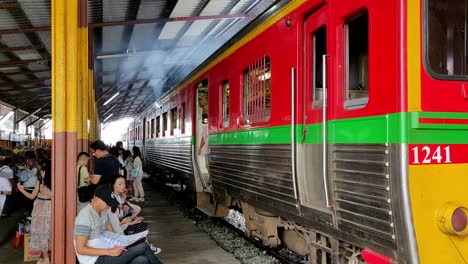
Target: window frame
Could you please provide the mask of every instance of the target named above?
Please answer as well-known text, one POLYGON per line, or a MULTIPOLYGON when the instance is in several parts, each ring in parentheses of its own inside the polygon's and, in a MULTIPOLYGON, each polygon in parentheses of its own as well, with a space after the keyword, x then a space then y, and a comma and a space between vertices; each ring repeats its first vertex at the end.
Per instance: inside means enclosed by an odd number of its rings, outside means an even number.
MULTIPOLYGON (((320 99, 316 100, 316 69, 316 65, 315 63, 317 58, 316 51, 316 38, 315 33, 324 28, 325 30, 325 45, 326 53, 324 54, 328 54, 328 35, 329 33, 327 24, 323 24, 322 26, 316 28, 316 30, 312 32, 313 34, 312 36, 308 36, 308 37, 312 37, 311 41, 312 43, 312 49, 313 54, 312 58, 312 62, 311 64, 313 68, 312 77, 312 108, 315 109, 322 108, 323 106, 323 99, 320 99)), ((328 80, 326 79, 322 81, 322 98, 324 94, 324 90, 325 82, 328 80)), ((323 66, 323 62, 322 60, 322 64, 323 66)))
MULTIPOLYGON (((429 4, 428 2, 432 0, 422 0, 422 19, 423 27, 421 41, 422 39, 422 61, 423 67, 426 73, 431 77, 437 80, 450 81, 468 81, 468 75, 447 75, 439 74, 433 71, 430 66, 429 61, 429 33, 428 35, 429 29, 429 4)), ((468 55, 468 51, 464 51, 467 52, 467 57, 468 55)), ((468 31, 468 28, 464 29, 468 31)), ((468 21, 468 16, 466 20, 468 21)))
POLYGON ((158 138, 162 136, 160 133, 161 133, 161 115, 158 115, 155 119, 156 126, 155 129, 156 138, 158 138))
POLYGON ((179 126, 180 132, 181 134, 185 134, 185 116, 186 106, 185 102, 182 102, 179 112, 179 126))
POLYGON ((352 110, 365 108, 369 104, 370 92, 370 67, 369 69, 370 53, 370 14, 368 8, 363 8, 354 15, 349 17, 344 21, 343 26, 343 60, 344 70, 343 72, 344 76, 343 89, 344 93, 343 102, 345 110, 352 110), (367 40, 368 44, 367 51, 367 81, 368 85, 367 90, 367 97, 363 97, 355 99, 349 99, 350 90, 349 81, 350 77, 349 72, 350 67, 349 58, 349 23, 354 21, 364 15, 367 15, 367 40))
POLYGON ((170 109, 170 135, 173 136, 175 135, 175 133, 178 129, 177 130, 179 120, 178 113, 178 107, 174 107, 170 109))
POLYGON ((247 66, 242 72, 241 78, 242 92, 242 100, 243 108, 242 106, 243 122, 243 126, 259 126, 267 124, 270 122, 272 114, 271 98, 272 82, 272 60, 270 55, 264 54, 254 61, 247 66), (267 116, 267 87, 265 83, 265 103, 264 107, 265 113, 265 118, 264 120, 252 122, 249 113, 249 104, 254 103, 255 108, 259 108, 256 101, 257 99, 250 101, 248 100, 250 92, 249 81, 249 76, 252 71, 260 68, 261 64, 258 64, 264 59, 265 61, 265 71, 268 65, 270 76, 268 79, 270 84, 269 89, 269 110, 267 116))
POLYGON ((167 135, 168 129, 167 124, 168 126, 168 111, 167 111, 162 114, 162 137, 166 137, 167 135))
POLYGON ((231 89, 230 88, 230 83, 229 79, 227 79, 222 81, 221 86, 221 95, 222 99, 221 104, 221 119, 222 127, 225 128, 229 127, 230 115, 229 111, 230 109, 230 96, 225 94, 226 89, 225 84, 227 84, 227 90, 231 89), (226 99, 227 97, 227 101, 226 103, 226 99), (228 111, 225 110, 227 109, 228 111), (227 114, 225 113, 228 112, 227 114))

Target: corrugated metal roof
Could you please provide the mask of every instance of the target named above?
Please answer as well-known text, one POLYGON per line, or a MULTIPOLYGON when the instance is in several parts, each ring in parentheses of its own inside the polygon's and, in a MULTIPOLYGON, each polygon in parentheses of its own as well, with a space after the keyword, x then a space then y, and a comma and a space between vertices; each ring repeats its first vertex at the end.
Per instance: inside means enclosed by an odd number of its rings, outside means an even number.
POLYGON ((142 0, 138 11, 137 18, 138 20, 147 19, 153 19, 162 17, 163 12, 167 6, 167 2, 165 1, 146 0, 142 0))
POLYGON ((31 23, 34 27, 50 26, 51 22, 51 4, 50 0, 18 0, 18 2, 21 6, 24 12, 31 23))
POLYGON ((104 22, 111 21, 125 21, 126 17, 127 11, 132 1, 130 0, 103 0, 103 20, 104 22))
POLYGON ((6 9, 0 9, 0 29, 5 29, 16 28, 20 27, 17 22, 14 18, 12 14, 6 9))
MULTIPOLYGON (((118 22, 116 26, 100 25, 92 31, 93 37, 94 70, 96 98, 106 100, 119 90, 126 91, 126 96, 115 100, 106 107, 99 106, 101 115, 115 104, 127 104, 133 100, 148 104, 176 85, 234 35, 251 22, 253 17, 258 16, 274 3, 287 0, 88 0, 88 23, 118 22), (142 20, 145 24, 135 24, 135 20, 142 20), (227 15, 236 17, 225 17, 227 15)), ((0 35, 0 63, 12 62, 11 66, 3 64, 0 70, 2 76, 0 82, 9 82, 22 81, 14 92, 9 88, 0 87, 0 98, 3 90, 10 95, 15 93, 30 97, 50 92, 48 89, 38 89, 33 87, 46 87, 51 81, 42 79, 50 78, 51 32, 42 30, 26 33, 22 32, 21 28, 46 27, 50 26, 51 0, 15 0, 19 4, 17 8, 0 9, 0 29, 16 30, 19 32, 0 35), (27 92, 21 91, 21 87, 28 88, 27 92), (22 47, 21 51, 14 47, 22 47), (29 64, 20 62, 26 60, 29 64)), ((145 105, 130 105, 122 114, 116 114, 112 119, 120 118, 124 114, 133 115, 135 110, 143 110, 145 105)), ((13 0, 0 0, 0 2, 13 2, 13 0)))

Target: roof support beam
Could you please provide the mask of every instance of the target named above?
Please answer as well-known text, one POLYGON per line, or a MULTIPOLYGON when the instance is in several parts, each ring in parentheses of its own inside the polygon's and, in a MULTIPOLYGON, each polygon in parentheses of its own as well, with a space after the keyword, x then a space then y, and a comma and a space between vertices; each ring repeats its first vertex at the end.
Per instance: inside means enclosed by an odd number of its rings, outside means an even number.
POLYGON ((45 107, 51 103, 49 102, 43 105, 43 106, 31 113, 20 119, 16 121, 16 125, 17 124, 31 116, 32 116, 37 113, 39 112, 45 107))
POLYGON ((8 29, 4 29, 0 30, 0 35, 8 34, 25 33, 30 33, 42 31, 50 31, 52 27, 48 26, 44 26, 42 27, 36 27, 22 28, 8 29))
POLYGON ((50 78, 40 78, 38 79, 28 80, 18 81, 10 82, 6 82, 0 83, 0 87, 13 87, 28 84, 42 83, 46 81, 50 80, 50 78))
POLYGON ((178 21, 189 21, 204 20, 215 19, 238 18, 244 18, 251 19, 255 18, 246 14, 227 14, 225 15, 199 16, 177 17, 170 18, 152 19, 137 20, 119 21, 115 21, 96 23, 89 24, 89 27, 95 28, 95 27, 118 26, 126 25, 147 24, 153 24, 169 22, 178 21))
POLYGON ((3 2, 5 3, 0 3, 0 9, 14 9, 18 7, 17 3, 15 2, 3 2))
POLYGON ((22 66, 27 65, 31 63, 36 63, 40 62, 41 63, 49 60, 39 59, 32 59, 30 60, 19 60, 6 62, 0 63, 0 68, 13 67, 18 66, 22 66))
POLYGON ((24 87, 20 88, 4 89, 0 89, 0 93, 3 92, 21 91, 22 91, 38 89, 49 89, 50 91, 51 87, 49 86, 40 86, 38 87, 24 87))
POLYGON ((0 78, 9 76, 18 75, 24 75, 40 73, 50 73, 50 70, 48 69, 45 69, 43 70, 24 71, 13 72, 5 73, 0 73, 0 78))
POLYGON ((35 50, 45 48, 42 46, 19 46, 17 47, 0 47, 0 52, 10 52, 14 51, 31 50, 35 50))
POLYGON ((36 129, 39 130, 45 126, 45 125, 51 121, 51 119, 49 119, 45 122, 43 122, 45 123, 36 129))

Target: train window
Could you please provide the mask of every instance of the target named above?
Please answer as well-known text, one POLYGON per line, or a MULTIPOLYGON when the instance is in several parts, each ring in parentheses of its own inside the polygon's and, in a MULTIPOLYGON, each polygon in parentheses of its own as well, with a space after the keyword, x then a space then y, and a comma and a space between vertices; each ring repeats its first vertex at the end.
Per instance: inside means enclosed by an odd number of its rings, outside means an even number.
POLYGON ((165 114, 164 112, 162 119, 163 117, 162 131, 162 135, 163 137, 166 136, 166 132, 168 128, 167 126, 168 120, 167 111, 165 114))
POLYGON ((228 80, 224 80, 222 84, 222 117, 223 127, 228 127, 229 125, 229 82, 228 80))
POLYGON ((147 121, 146 128, 146 139, 151 138, 151 132, 150 123, 151 125, 150 121, 147 121))
POLYGON ((312 64, 314 68, 313 73, 313 96, 314 106, 322 106, 323 82, 323 55, 327 55, 326 31, 326 25, 318 29, 313 33, 312 37, 313 53, 312 64))
POLYGON ((181 134, 184 134, 185 132, 185 103, 184 101, 179 109, 180 113, 179 114, 179 128, 181 132, 181 134))
POLYGON ((170 134, 173 135, 174 135, 174 130, 178 129, 177 128, 178 116, 177 107, 175 107, 171 109, 171 129, 170 134))
POLYGON ((160 123, 160 117, 159 115, 156 119, 156 137, 160 137, 161 128, 160 123))
POLYGON ((468 4, 466 0, 448 0, 444 1, 436 0, 428 0, 426 6, 426 25, 425 29, 426 37, 426 60, 429 72, 438 75, 442 78, 468 77, 468 68, 467 47, 468 39, 467 30, 468 16, 467 12, 468 4))
POLYGON ((270 58, 265 56, 250 65, 248 69, 244 71, 243 79, 244 83, 244 124, 254 124, 268 121, 270 117, 271 80, 271 75, 270 58))
POLYGON ((367 11, 351 19, 345 24, 345 39, 346 43, 345 47, 346 83, 346 101, 345 106, 349 109, 362 108, 368 103, 368 92, 369 88, 368 81, 368 66, 369 34, 368 30, 369 26, 368 19, 368 15, 367 11))
POLYGON ((155 120, 153 117, 151 120, 151 125, 150 132, 151 130, 150 138, 154 138, 155 136, 155 132, 154 134, 155 130, 155 120))

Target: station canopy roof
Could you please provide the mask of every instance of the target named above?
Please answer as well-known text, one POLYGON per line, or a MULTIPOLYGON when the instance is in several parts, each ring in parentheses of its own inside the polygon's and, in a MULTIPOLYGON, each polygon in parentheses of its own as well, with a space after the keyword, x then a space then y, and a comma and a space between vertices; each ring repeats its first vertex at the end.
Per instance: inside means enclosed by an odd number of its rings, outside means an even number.
MULTIPOLYGON (((167 92, 175 88, 219 49, 227 46, 247 30, 261 16, 272 11, 289 0, 87 0, 87 16, 90 33, 90 51, 94 73, 94 85, 100 121, 109 121, 133 116, 139 113, 167 92)), ((51 103, 50 93, 51 81, 51 0, 0 0, 0 100, 40 117, 46 118, 50 115, 51 103)))

